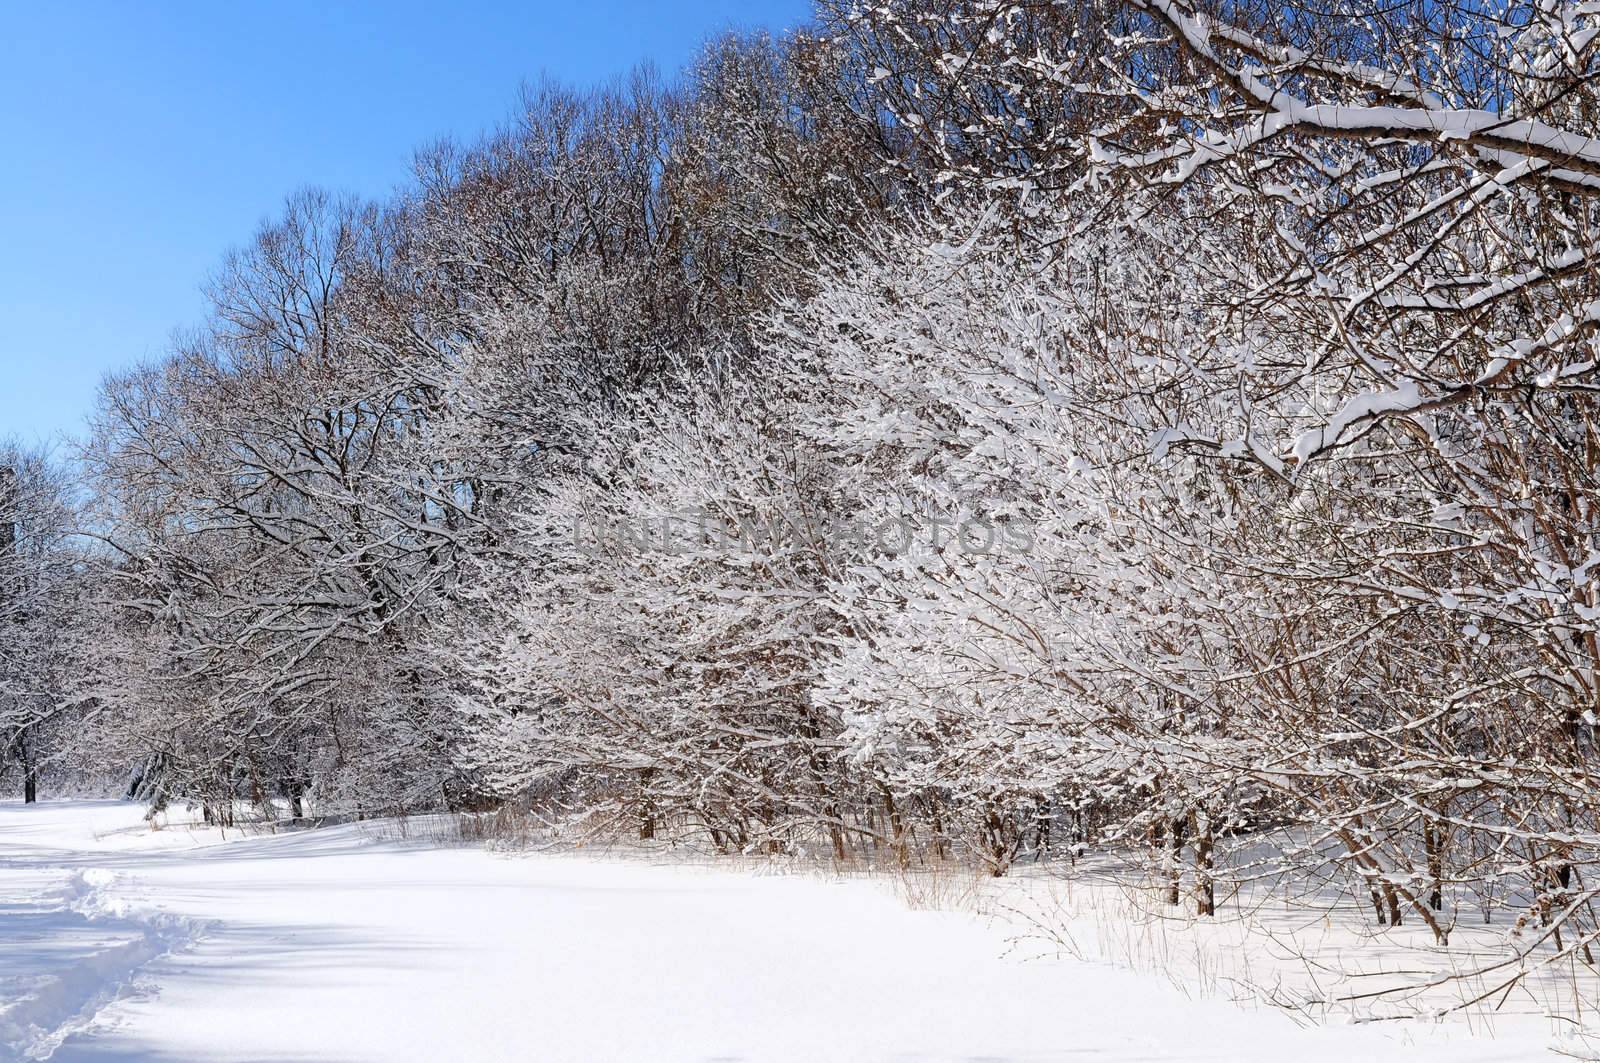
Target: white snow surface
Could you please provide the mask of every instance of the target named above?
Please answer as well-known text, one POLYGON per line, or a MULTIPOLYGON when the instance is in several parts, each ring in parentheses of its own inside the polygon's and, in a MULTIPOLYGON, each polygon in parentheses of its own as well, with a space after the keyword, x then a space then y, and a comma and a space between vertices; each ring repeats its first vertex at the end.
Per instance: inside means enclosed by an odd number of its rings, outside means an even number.
POLYGON ((1307 1027, 1274 1009, 1242 1009, 1181 990, 1160 976, 1049 954, 1015 924, 965 913, 911 910, 883 882, 666 864, 650 859, 567 853, 509 855, 403 837, 398 830, 359 824, 266 835, 172 828, 152 833, 135 806, 110 802, 0 803, 0 1059, 103 1061, 251 1060, 786 1061, 1036 1061, 1523 1060, 1546 1055, 1538 1042, 1430 1036, 1430 1027, 1387 1024, 1307 1027))

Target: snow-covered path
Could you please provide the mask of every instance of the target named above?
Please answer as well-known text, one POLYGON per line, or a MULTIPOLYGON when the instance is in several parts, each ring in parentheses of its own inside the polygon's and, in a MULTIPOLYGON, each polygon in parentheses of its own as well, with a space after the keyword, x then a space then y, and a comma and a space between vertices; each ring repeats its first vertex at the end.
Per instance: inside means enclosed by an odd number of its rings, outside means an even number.
POLYGON ((1158 979, 1068 960, 1019 958, 1005 931, 966 915, 911 911, 875 884, 655 866, 634 861, 566 856, 499 857, 482 851, 387 840, 352 826, 218 842, 215 834, 144 830, 131 806, 83 802, 24 806, 0 802, 0 1057, 80 1061, 153 1060, 883 1061, 1414 1060, 1526 1060, 1529 1047, 1473 1041, 1423 1048, 1375 1027, 1302 1030, 1283 1015, 1188 999, 1158 979))

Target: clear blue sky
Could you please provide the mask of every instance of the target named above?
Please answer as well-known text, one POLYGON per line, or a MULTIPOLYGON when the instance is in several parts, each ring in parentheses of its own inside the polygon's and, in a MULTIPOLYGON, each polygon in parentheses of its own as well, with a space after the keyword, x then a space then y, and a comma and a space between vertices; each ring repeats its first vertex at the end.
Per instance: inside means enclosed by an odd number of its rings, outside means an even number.
POLYGON ((647 58, 669 76, 690 60, 705 36, 732 28, 788 28, 808 19, 809 0, 368 0, 235 0, 101 3, 0 0, 0 434, 32 441, 80 431, 103 372, 162 353, 174 328, 199 322, 204 310, 198 287, 226 249, 243 242, 294 188, 309 184, 378 198, 405 181, 413 150, 442 135, 469 140, 512 115, 519 85, 547 74, 575 86, 606 81, 647 58))

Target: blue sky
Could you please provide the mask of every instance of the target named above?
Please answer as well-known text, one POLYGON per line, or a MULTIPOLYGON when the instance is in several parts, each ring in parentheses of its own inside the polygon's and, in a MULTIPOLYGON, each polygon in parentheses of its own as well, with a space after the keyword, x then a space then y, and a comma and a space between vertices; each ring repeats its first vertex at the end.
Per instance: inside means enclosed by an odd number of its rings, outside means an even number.
POLYGON ((198 286, 228 247, 244 242, 292 189, 311 184, 378 198, 405 181, 413 149, 444 135, 469 140, 511 115, 520 83, 548 74, 574 86, 603 82, 648 58, 669 75, 688 62, 705 36, 732 28, 786 28, 807 20, 809 0, 502 0, 274 1, 68 3, 0 3, 0 360, 0 435, 35 441, 81 430, 103 372, 161 354, 175 328, 196 323, 204 313, 198 286))

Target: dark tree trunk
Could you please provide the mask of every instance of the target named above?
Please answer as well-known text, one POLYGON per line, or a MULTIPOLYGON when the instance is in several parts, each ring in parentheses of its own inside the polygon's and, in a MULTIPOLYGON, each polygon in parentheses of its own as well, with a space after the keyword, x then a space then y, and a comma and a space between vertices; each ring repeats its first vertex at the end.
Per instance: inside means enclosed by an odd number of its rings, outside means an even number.
POLYGON ((1035 825, 1034 838, 1034 858, 1036 863, 1048 852, 1052 844, 1052 831, 1054 810, 1049 802, 1041 798, 1035 801, 1034 806, 1035 825))
POLYGON ((1443 879, 1444 843, 1444 824, 1426 818, 1423 823, 1424 848, 1430 881, 1430 890, 1426 901, 1433 910, 1440 911, 1443 907, 1442 883, 1443 879))
POLYGON ((880 784, 880 791, 886 814, 889 820, 891 832, 891 845, 899 867, 904 870, 910 866, 910 857, 905 823, 892 793, 887 786, 880 784))
POLYGON ((931 826, 933 834, 933 846, 936 857, 942 861, 948 859, 949 853, 949 842, 946 836, 943 821, 941 800, 937 795, 932 795, 930 799, 931 826))
POLYGON ((1166 902, 1170 905, 1179 905, 1181 897, 1181 859, 1186 840, 1188 816, 1173 817, 1169 825, 1167 837, 1168 849, 1166 858, 1169 877, 1166 902))
POLYGON ((1195 827, 1194 855, 1197 914, 1201 916, 1215 916, 1215 891, 1213 870, 1214 834, 1209 818, 1197 813, 1195 827))
POLYGON ((281 780, 280 785, 280 790, 290 803, 291 815, 292 820, 298 821, 305 818, 304 807, 304 796, 308 787, 300 778, 292 776, 281 780))
POLYGON ((25 804, 37 802, 38 782, 38 766, 27 734, 25 731, 18 746, 19 757, 23 775, 23 798, 25 804))
POLYGON ((640 794, 639 815, 639 840, 644 841, 653 840, 656 836, 657 824, 656 809, 651 788, 655 770, 651 768, 641 769, 639 777, 640 794))
POLYGON ((1397 892, 1393 886, 1386 882, 1382 887, 1391 926, 1402 926, 1402 913, 1397 892))

